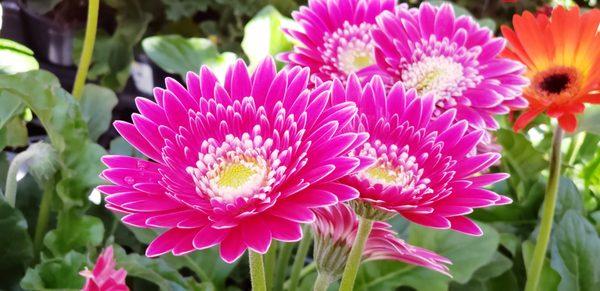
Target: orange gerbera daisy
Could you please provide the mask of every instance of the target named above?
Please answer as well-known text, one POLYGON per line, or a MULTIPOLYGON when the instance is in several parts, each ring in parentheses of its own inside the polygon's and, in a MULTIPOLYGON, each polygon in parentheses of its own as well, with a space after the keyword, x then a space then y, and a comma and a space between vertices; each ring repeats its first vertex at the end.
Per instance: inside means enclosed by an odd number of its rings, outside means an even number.
POLYGON ((575 130, 577 126, 576 114, 583 112, 585 103, 600 104, 600 39, 599 27, 600 23, 600 10, 592 9, 580 15, 579 7, 574 7, 568 10, 560 6, 554 9, 550 17, 542 14, 535 16, 529 12, 513 17, 514 30, 503 25, 502 32, 509 43, 504 52, 505 56, 524 63, 527 67, 526 74, 532 84, 523 92, 530 104, 527 110, 519 116, 514 126, 515 131, 523 128, 537 116, 545 111, 548 116, 558 119, 559 124, 564 130, 571 132, 575 130))

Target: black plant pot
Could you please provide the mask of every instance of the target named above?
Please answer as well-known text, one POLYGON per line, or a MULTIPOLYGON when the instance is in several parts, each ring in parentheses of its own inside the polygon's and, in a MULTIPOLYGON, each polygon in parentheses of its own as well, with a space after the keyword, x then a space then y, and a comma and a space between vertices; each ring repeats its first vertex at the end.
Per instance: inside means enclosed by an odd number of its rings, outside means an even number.
POLYGON ((3 1, 1 4, 3 9, 2 22, 2 27, 0 31, 0 36, 4 38, 10 39, 17 42, 24 44, 26 40, 25 35, 23 29, 23 25, 20 8, 16 1, 3 1))
POLYGON ((63 66, 73 66, 73 43, 76 32, 80 27, 73 27, 55 22, 47 16, 37 14, 29 9, 21 2, 19 2, 23 16, 24 29, 27 36, 28 43, 31 49, 35 52, 36 56, 54 65, 63 66))

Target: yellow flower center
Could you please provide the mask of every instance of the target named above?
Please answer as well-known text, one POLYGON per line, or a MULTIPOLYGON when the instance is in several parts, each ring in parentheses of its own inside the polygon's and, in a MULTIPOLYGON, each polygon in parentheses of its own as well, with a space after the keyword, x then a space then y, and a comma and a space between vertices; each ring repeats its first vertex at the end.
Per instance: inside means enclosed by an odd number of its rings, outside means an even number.
MULTIPOLYGON (((221 187, 240 188, 247 184, 249 181, 257 172, 255 167, 250 167, 240 162, 227 165, 220 173, 217 178, 218 179, 217 184, 221 187)), ((256 164, 253 165, 256 166, 256 164)))
POLYGON ((363 175, 371 181, 385 185, 404 185, 407 181, 408 178, 406 173, 403 172, 401 168, 393 168, 388 165, 383 164, 379 164, 372 167, 364 171, 363 175))

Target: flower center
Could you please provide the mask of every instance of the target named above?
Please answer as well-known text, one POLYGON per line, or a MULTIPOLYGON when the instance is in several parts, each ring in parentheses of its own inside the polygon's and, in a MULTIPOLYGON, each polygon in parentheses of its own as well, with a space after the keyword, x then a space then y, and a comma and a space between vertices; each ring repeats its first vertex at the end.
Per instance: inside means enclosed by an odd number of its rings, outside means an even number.
MULTIPOLYGON (((363 23, 359 25, 355 25, 345 22, 343 26, 333 33, 324 35, 324 47, 323 56, 325 60, 329 61, 331 65, 346 74, 354 73, 362 69, 375 63, 374 56, 374 46, 370 34, 373 24, 363 23)), ((323 69, 332 69, 327 66, 323 69)))
POLYGON ((446 99, 455 96, 459 96, 464 89, 461 83, 463 79, 463 69, 462 65, 452 60, 451 58, 442 56, 436 56, 432 57, 425 57, 419 61, 408 65, 406 69, 402 71, 402 80, 407 88, 414 88, 420 95, 428 93, 433 93, 437 99, 446 99))
POLYGON ((423 172, 416 162, 416 158, 408 154, 408 146, 399 149, 396 145, 385 145, 378 140, 372 143, 365 143, 360 151, 351 153, 353 155, 373 157, 378 161, 371 167, 358 173, 358 177, 367 180, 372 184, 380 184, 386 186, 394 186, 404 188, 424 187, 429 182, 425 179, 421 179, 423 172))
POLYGON ((403 171, 402 167, 398 168, 393 168, 390 163, 380 163, 364 171, 363 175, 370 180, 384 185, 404 185, 407 181, 409 179, 409 175, 403 171))
POLYGON ((199 159, 195 167, 188 167, 187 172, 193 177, 198 193, 207 195, 220 201, 231 202, 239 197, 248 198, 255 196, 261 198, 268 189, 272 183, 274 173, 270 170, 271 166, 264 157, 266 152, 264 147, 260 147, 261 139, 250 139, 248 135, 244 135, 241 139, 230 136, 219 146, 214 139, 203 142, 203 148, 207 148, 207 152, 199 154, 199 159), (256 149, 255 145, 260 145, 256 149))
POLYGON ((542 100, 553 101, 566 100, 570 97, 576 95, 579 89, 580 75, 574 68, 564 67, 555 67, 539 73, 533 78, 533 88, 537 94, 533 94, 542 100))

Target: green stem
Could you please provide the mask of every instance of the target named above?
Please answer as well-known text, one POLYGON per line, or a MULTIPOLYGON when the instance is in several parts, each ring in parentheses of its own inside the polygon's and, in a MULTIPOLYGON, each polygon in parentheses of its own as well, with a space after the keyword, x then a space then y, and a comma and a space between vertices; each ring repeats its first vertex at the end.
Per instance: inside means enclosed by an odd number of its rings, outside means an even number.
POLYGON ((525 291, 537 291, 540 277, 547 250, 551 232, 556 203, 560 177, 561 161, 561 144, 563 136, 563 131, 558 125, 554 132, 552 144, 551 155, 549 167, 549 176, 543 208, 541 224, 530 267, 528 273, 525 291))
POLYGON ((333 280, 332 279, 329 275, 323 273, 319 273, 314 284, 313 290, 316 291, 326 291, 333 280))
POLYGON ((272 241, 271 247, 269 248, 268 252, 264 255, 265 271, 265 275, 267 287, 268 290, 271 290, 273 285, 274 275, 278 245, 282 242, 274 241, 272 241))
POLYGON ((275 277, 274 282, 272 286, 274 290, 282 290, 290 259, 294 246, 294 244, 290 243, 280 243, 280 248, 278 254, 276 267, 275 272, 275 277))
POLYGON ((14 208, 16 204, 17 186, 18 180, 17 182, 17 177, 18 171, 22 165, 30 159, 34 155, 34 151, 24 151, 24 152, 17 154, 13 159, 9 167, 6 180, 5 193, 6 200, 8 204, 14 208))
POLYGON ((52 200, 55 188, 54 182, 54 178, 50 178, 45 184, 42 199, 39 210, 37 220, 35 231, 34 240, 34 245, 35 253, 38 254, 41 250, 42 245, 44 236, 46 233, 51 208, 52 200))
POLYGON ((267 291, 265 276, 263 259, 262 255, 253 251, 249 250, 249 262, 251 279, 252 289, 254 291, 267 291))
POLYGON ((296 253, 292 267, 289 289, 291 291, 296 291, 299 281, 301 272, 312 241, 312 236, 309 230, 308 225, 304 225, 304 236, 300 242, 298 249, 296 253))
POLYGON ((74 83, 72 94, 77 101, 81 98, 93 53, 97 30, 98 15, 99 7, 99 0, 89 0, 88 5, 88 14, 83 47, 74 83))
MULTIPOLYGON (((299 280, 312 273, 316 270, 316 264, 314 261, 304 267, 301 271, 299 275, 299 280)), ((284 284, 284 290, 286 290, 290 288, 290 280, 287 280, 284 284)))
POLYGON ((566 166, 572 166, 575 162, 575 160, 580 149, 584 142, 586 137, 586 132, 583 132, 576 134, 573 136, 568 149, 566 153, 564 161, 566 162, 566 166))
POLYGON ((346 264, 340 285, 340 291, 349 291, 353 290, 354 284, 362 258, 362 254, 367 240, 371 230, 374 222, 371 220, 361 217, 359 221, 358 231, 352 248, 349 255, 348 260, 346 264))

